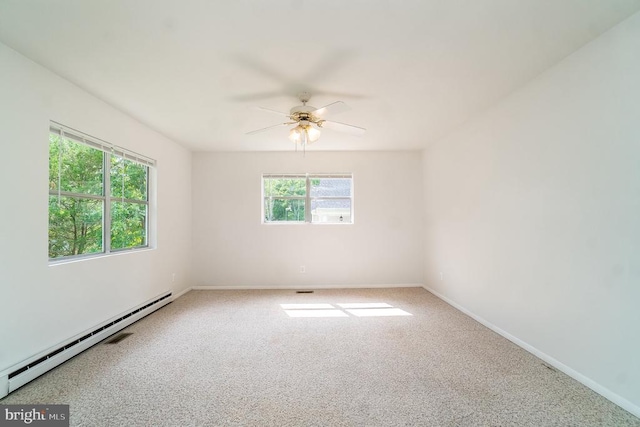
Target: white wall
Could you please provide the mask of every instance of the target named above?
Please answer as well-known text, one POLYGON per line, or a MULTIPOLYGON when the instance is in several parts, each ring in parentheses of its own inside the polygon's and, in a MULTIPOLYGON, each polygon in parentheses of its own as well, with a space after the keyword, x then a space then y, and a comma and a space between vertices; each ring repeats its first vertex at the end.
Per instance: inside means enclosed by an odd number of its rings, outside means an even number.
POLYGON ((0 325, 0 371, 150 298, 166 290, 179 291, 190 286, 188 262, 190 248, 191 192, 190 185, 191 153, 0 43, 0 156, 4 160, 0 172, 3 192, 0 211, 0 294, 2 318, 0 325), (48 133, 50 120, 54 120, 116 144, 144 154, 157 160, 157 249, 53 266, 48 266, 48 133), (177 273, 175 284, 170 280, 173 272, 177 273))
POLYGON ((424 153, 425 237, 425 281, 427 286, 466 309, 563 364, 611 398, 640 415, 640 77, 640 13, 626 21, 557 65, 486 113, 424 153))
POLYGON ((322 152, 309 150, 304 158, 300 152, 256 153, 193 153, 193 277, 195 286, 251 286, 262 287, 277 286, 298 287, 342 285, 422 284, 422 191, 421 155, 417 152, 322 152), (261 224, 261 174, 266 173, 305 173, 353 172, 354 176, 354 201, 355 225, 261 224), (298 272, 301 265, 306 267, 305 275, 298 272))

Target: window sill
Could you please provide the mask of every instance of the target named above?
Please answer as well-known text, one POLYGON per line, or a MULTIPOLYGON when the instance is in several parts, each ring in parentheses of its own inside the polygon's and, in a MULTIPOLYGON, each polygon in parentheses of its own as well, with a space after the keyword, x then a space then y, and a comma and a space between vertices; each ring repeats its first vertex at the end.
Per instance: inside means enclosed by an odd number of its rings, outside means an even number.
POLYGON ((347 223, 320 223, 298 222, 289 222, 284 221, 280 222, 263 222, 260 224, 265 225, 293 225, 298 226, 302 225, 323 226, 343 226, 354 225, 354 223, 353 222, 347 223))
POLYGON ((48 266, 51 267, 75 263, 98 259, 107 258, 124 255, 126 254, 148 252, 156 249, 152 247, 143 247, 141 248, 129 249, 111 252, 107 254, 103 253, 82 255, 70 258, 64 258, 49 260, 48 262, 48 266))

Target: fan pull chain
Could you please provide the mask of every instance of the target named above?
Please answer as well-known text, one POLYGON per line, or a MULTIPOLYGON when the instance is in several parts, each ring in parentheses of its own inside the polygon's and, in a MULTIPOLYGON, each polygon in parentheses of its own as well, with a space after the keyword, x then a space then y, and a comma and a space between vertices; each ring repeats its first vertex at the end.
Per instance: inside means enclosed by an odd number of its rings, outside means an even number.
POLYGON ((303 158, 306 158, 306 147, 308 139, 308 134, 306 129, 304 129, 303 136, 303 158))

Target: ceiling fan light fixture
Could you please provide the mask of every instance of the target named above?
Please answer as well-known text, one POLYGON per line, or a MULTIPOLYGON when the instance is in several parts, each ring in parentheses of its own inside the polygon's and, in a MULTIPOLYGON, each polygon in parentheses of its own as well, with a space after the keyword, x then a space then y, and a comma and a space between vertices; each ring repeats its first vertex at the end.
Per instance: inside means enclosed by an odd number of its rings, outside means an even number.
POLYGON ((300 124, 290 130, 289 134, 289 138, 292 142, 297 143, 302 143, 309 144, 314 142, 318 140, 321 134, 320 130, 309 124, 300 124))
POLYGON ((321 133, 319 129, 310 125, 307 125, 305 129, 307 133, 308 137, 308 143, 312 143, 318 140, 320 136, 321 133))
POLYGON ((336 112, 344 111, 346 107, 342 101, 336 101, 319 108, 314 107, 307 104, 311 96, 308 92, 299 93, 299 99, 302 105, 295 106, 286 113, 268 108, 258 107, 262 110, 277 114, 286 117, 289 121, 248 132, 246 134, 255 134, 283 125, 287 126, 296 125, 289 129, 289 139, 296 144, 300 144, 303 148, 319 139, 321 135, 321 130, 325 128, 361 135, 366 129, 360 127, 343 123, 327 120, 324 118, 324 114, 329 110, 336 112))
POLYGON ((301 142, 303 137, 304 129, 301 125, 298 125, 290 130, 289 134, 289 138, 292 142, 297 143, 301 142))

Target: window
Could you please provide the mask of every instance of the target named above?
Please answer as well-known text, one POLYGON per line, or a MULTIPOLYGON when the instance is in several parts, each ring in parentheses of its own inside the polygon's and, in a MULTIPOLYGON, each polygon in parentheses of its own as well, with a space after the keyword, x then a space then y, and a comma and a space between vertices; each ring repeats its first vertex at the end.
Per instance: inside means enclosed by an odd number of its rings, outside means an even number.
POLYGON ((58 124, 51 124, 49 139, 49 259, 55 260, 94 254, 106 254, 123 250, 148 247, 149 235, 149 171, 154 161, 58 124))
POLYGON ((262 176, 263 192, 263 217, 265 223, 353 223, 353 207, 352 174, 347 174, 318 175, 304 174, 278 175, 266 174, 262 176))

